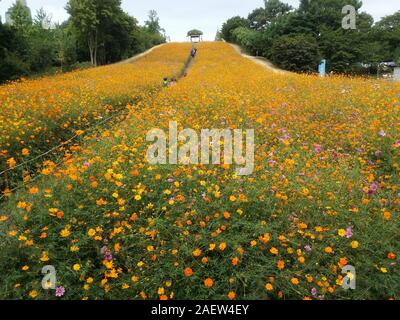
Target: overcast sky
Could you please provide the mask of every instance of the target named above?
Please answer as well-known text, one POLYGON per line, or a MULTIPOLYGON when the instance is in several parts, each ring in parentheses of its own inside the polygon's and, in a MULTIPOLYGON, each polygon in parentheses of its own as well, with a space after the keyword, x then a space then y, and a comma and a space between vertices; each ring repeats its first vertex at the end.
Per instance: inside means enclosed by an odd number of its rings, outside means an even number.
MULTIPOLYGON (((187 31, 194 28, 199 29, 203 31, 205 40, 214 40, 217 29, 229 18, 236 15, 247 16, 253 9, 263 6, 263 0, 204 0, 200 1, 186 0, 123 0, 123 9, 127 12, 135 17, 142 24, 146 19, 149 10, 154 9, 158 12, 161 20, 161 26, 165 28, 172 41, 184 41, 187 31)), ((43 7, 47 12, 52 14, 54 22, 61 22, 69 18, 64 8, 68 0, 27 0, 28 5, 34 14, 37 9, 43 7)), ((400 10, 400 0, 363 0, 364 5, 361 11, 366 11, 372 15, 376 21, 385 16, 400 10)), ((0 13, 4 22, 4 15, 7 10, 16 0, 0 0, 0 13)), ((286 0, 285 2, 297 6, 300 0, 286 0)))

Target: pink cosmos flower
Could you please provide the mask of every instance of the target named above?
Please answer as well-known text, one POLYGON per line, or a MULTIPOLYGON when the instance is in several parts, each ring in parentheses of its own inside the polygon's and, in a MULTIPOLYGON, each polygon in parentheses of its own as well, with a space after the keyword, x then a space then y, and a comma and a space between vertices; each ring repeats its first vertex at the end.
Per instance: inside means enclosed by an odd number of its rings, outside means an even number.
POLYGON ((346 229, 346 233, 345 236, 349 239, 353 237, 353 230, 351 226, 346 229))
POLYGON ((82 165, 86 168, 89 168, 91 164, 88 162, 86 162, 82 165))
POLYGON ((369 193, 369 195, 373 195, 378 191, 378 187, 379 187, 377 183, 375 182, 373 183, 372 183, 369 189, 368 195, 369 193))
POLYGON ((316 288, 315 287, 311 289, 311 293, 315 298, 317 296, 317 292, 318 293, 316 288))
POLYGON ((61 297, 64 296, 65 292, 65 288, 62 286, 58 287, 57 287, 55 292, 55 296, 57 297, 61 297))

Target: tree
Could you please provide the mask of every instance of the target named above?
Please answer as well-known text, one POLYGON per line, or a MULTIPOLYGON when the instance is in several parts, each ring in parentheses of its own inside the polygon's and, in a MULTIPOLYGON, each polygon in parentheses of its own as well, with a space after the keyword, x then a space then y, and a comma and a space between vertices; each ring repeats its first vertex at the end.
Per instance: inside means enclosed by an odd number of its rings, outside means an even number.
POLYGON ((102 63, 110 63, 125 59, 137 52, 134 42, 134 35, 138 29, 138 21, 125 12, 121 11, 111 23, 107 27, 107 32, 104 34, 103 45, 100 50, 99 55, 99 61, 102 63))
POLYGON ((51 25, 52 16, 46 13, 44 9, 42 8, 38 10, 34 19, 33 24, 36 26, 41 27, 44 29, 50 29, 51 25))
POLYGON ((223 37, 221 31, 218 29, 216 33, 215 40, 216 41, 222 41, 223 37))
POLYGON ((307 35, 303 35, 289 35, 283 36, 275 40, 271 52, 271 58, 273 63, 284 69, 299 72, 315 72, 320 60, 318 45, 317 41, 312 37, 307 35))
POLYGON ((248 19, 250 28, 259 31, 265 30, 268 25, 267 17, 265 8, 257 8, 249 14, 248 19))
POLYGON ((373 36, 374 40, 383 43, 384 47, 382 54, 382 60, 391 60, 400 61, 400 10, 392 15, 387 16, 377 23, 373 29, 373 36))
POLYGON ((18 1, 11 7, 10 12, 10 18, 12 22, 12 25, 18 30, 22 32, 29 28, 32 24, 32 17, 29 8, 19 1, 18 1))
POLYGON ((44 10, 39 10, 36 16, 34 25, 30 28, 29 33, 28 41, 29 54, 28 59, 31 71, 34 72, 42 72, 47 70, 51 68, 56 60, 55 32, 50 27, 51 20, 44 10))
POLYGON ((142 52, 155 45, 165 42, 164 30, 160 27, 157 13, 152 11, 145 27, 139 26, 137 20, 122 10, 120 0, 69 0, 66 8, 70 14, 70 19, 60 25, 51 25, 51 17, 42 9, 38 10, 32 23, 30 8, 25 6, 23 1, 18 1, 10 10, 11 25, 4 25, 0 23, 0 82, 17 79, 21 76, 50 71, 54 67, 61 67, 61 71, 67 71, 81 65, 79 62, 85 62, 90 58, 92 65, 111 63, 127 58, 137 53, 142 52))
POLYGON ((369 34, 373 23, 373 19, 369 14, 357 12, 357 30, 344 30, 342 27, 342 10, 343 6, 349 4, 354 5, 358 11, 361 7, 361 2, 357 0, 301 0, 299 9, 289 14, 284 15, 275 21, 266 32, 268 33, 270 38, 275 39, 284 35, 297 35, 302 34, 311 36, 317 41, 320 52, 323 58, 327 59, 329 70, 341 72, 350 72, 361 64, 371 60, 376 55, 366 48, 366 44, 371 42, 369 34))
POLYGON ((148 15, 148 19, 149 20, 145 21, 145 26, 148 30, 150 33, 157 34, 161 34, 165 33, 165 30, 161 28, 160 24, 160 20, 158 16, 157 11, 153 10, 151 10, 148 15))
POLYGON ((237 16, 228 20, 224 23, 222 27, 221 32, 222 35, 224 40, 228 42, 235 42, 233 32, 236 28, 241 27, 250 27, 249 25, 249 21, 246 19, 239 16, 237 16))
POLYGON ((293 9, 293 7, 289 5, 278 0, 264 0, 265 6, 265 14, 267 22, 271 23, 275 20, 289 12, 293 9))
POLYGON ((264 4, 265 4, 264 8, 260 8, 256 9, 251 13, 250 13, 248 17, 250 28, 260 31, 264 30, 282 16, 290 12, 294 8, 289 5, 278 0, 264 0, 264 4))
POLYGON ((314 34, 318 35, 323 28, 329 28, 334 30, 342 28, 342 21, 343 17, 342 12, 343 7, 347 5, 353 5, 357 12, 362 6, 362 2, 359 0, 301 0, 300 5, 298 11, 300 15, 304 15, 304 18, 309 21, 312 25, 314 34))
POLYGON ((54 30, 55 34, 56 59, 56 64, 61 67, 62 72, 72 69, 70 68, 78 61, 77 52, 77 38, 70 20, 60 25, 56 25, 54 30))
POLYGON ((268 45, 268 43, 264 37, 263 38, 263 33, 258 32, 255 30, 243 27, 239 27, 233 31, 233 35, 236 43, 247 49, 251 54, 258 56, 264 53, 264 45, 268 45))
POLYGON ((77 34, 78 34, 86 40, 89 49, 91 62, 93 65, 97 65, 97 60, 98 40, 100 25, 100 18, 97 12, 96 1, 94 0, 70 0, 67 5, 66 10, 70 14, 72 23, 74 26, 77 34))
POLYGON ((383 18, 376 24, 377 28, 382 29, 380 30, 388 31, 399 32, 400 28, 400 11, 398 11, 392 15, 387 16, 383 18))
POLYGON ((25 38, 22 37, 20 33, 16 32, 15 29, 7 25, 0 24, 0 83, 1 83, 7 80, 13 80, 18 79, 20 76, 29 74, 29 66, 23 60, 23 58, 20 53, 21 49, 25 46, 25 38))
POLYGON ((86 41, 89 51, 91 63, 97 67, 98 62, 98 56, 99 44, 104 45, 104 36, 107 32, 107 28, 117 19, 118 15, 122 13, 121 4, 121 0, 69 0, 66 9, 71 17, 71 21, 75 28, 75 32, 83 39, 86 41))
POLYGON ((300 44, 294 40, 307 38, 306 47, 313 50, 310 55, 315 55, 315 49, 312 44, 318 43, 318 51, 323 58, 327 59, 329 69, 341 72, 352 72, 356 69, 366 65, 376 64, 380 59, 400 59, 400 34, 399 29, 400 12, 383 20, 374 27, 372 15, 360 11, 363 3, 359 0, 300 0, 300 7, 295 10, 289 5, 277 0, 264 0, 264 7, 253 10, 246 21, 239 17, 234 17, 225 22, 222 34, 227 41, 238 43, 254 54, 260 54, 272 60, 277 57, 277 52, 272 50, 273 45, 291 45, 292 49, 300 44), (342 10, 345 5, 353 5, 356 10, 356 29, 343 29, 342 22, 344 17, 342 10))

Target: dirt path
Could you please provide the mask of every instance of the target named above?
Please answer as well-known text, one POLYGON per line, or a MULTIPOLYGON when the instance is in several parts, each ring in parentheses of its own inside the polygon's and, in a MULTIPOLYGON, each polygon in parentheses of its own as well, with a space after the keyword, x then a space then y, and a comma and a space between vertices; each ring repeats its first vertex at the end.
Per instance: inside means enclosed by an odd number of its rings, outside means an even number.
POLYGON ((240 46, 234 44, 230 44, 236 51, 244 57, 254 62, 275 73, 280 74, 289 74, 290 72, 280 69, 274 66, 271 62, 266 59, 262 57, 256 57, 245 54, 240 46))
POLYGON ((187 75, 190 69, 194 63, 195 60, 196 59, 191 56, 188 59, 188 60, 181 74, 181 77, 183 77, 187 75))
POLYGON ((134 56, 128 59, 121 61, 115 64, 128 64, 133 62, 147 55, 156 49, 164 45, 165 45, 165 43, 153 47, 146 51, 140 54, 134 56))
MULTIPOLYGON (((150 49, 140 54, 134 56, 128 59, 121 61, 115 64, 127 64, 132 63, 149 54, 153 51, 161 47, 167 43, 165 43, 153 47, 150 49)), ((192 66, 194 62, 195 58, 189 56, 188 60, 185 65, 184 68, 178 76, 178 78, 182 78, 183 77, 187 74, 189 70, 192 66)))

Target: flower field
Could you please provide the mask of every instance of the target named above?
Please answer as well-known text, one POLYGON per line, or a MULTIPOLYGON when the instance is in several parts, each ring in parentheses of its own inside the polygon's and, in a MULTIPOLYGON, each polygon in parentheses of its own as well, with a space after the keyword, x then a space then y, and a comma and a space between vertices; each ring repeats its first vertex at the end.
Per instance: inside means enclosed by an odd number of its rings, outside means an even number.
POLYGON ((25 178, 30 172, 34 172, 36 163, 30 160, 51 149, 67 141, 75 135, 82 135, 84 131, 113 116, 118 117, 127 104, 137 104, 149 99, 161 89, 163 77, 176 75, 181 71, 189 55, 190 46, 186 44, 169 44, 150 53, 144 58, 129 64, 114 65, 81 71, 35 80, 25 80, 0 87, 0 103, 2 111, 0 115, 0 171, 11 169, 29 160, 30 165, 10 172, 6 178, 12 181, 5 184, 0 184, 2 188, 9 187, 13 180, 25 178))
POLYGON ((187 75, 174 86, 161 89, 159 83, 163 76, 180 70, 191 48, 187 45, 169 45, 132 64, 107 67, 0 87, 3 132, 10 132, 1 141, 3 158, 23 159, 23 146, 34 154, 36 145, 57 144, 64 129, 74 131, 119 104, 128 103, 129 114, 115 126, 86 133, 74 153, 66 149, 60 166, 49 160, 41 163, 40 176, 9 197, 0 207, 0 297, 10 299, 301 299, 400 299, 400 274, 398 260, 400 253, 400 84, 359 78, 333 77, 322 79, 317 76, 273 73, 242 57, 226 43, 201 43, 194 63, 187 75), (232 165, 150 165, 146 160, 146 133, 153 128, 168 129, 169 121, 176 121, 181 129, 226 128, 255 130, 255 170, 251 176, 237 176, 232 165), (43 290, 41 269, 47 265, 53 265, 57 272, 57 290, 43 290), (343 266, 355 266, 356 290, 343 290, 343 266), (131 103, 125 98, 140 95, 140 104, 131 103), (48 92, 41 102, 39 92, 48 92))

